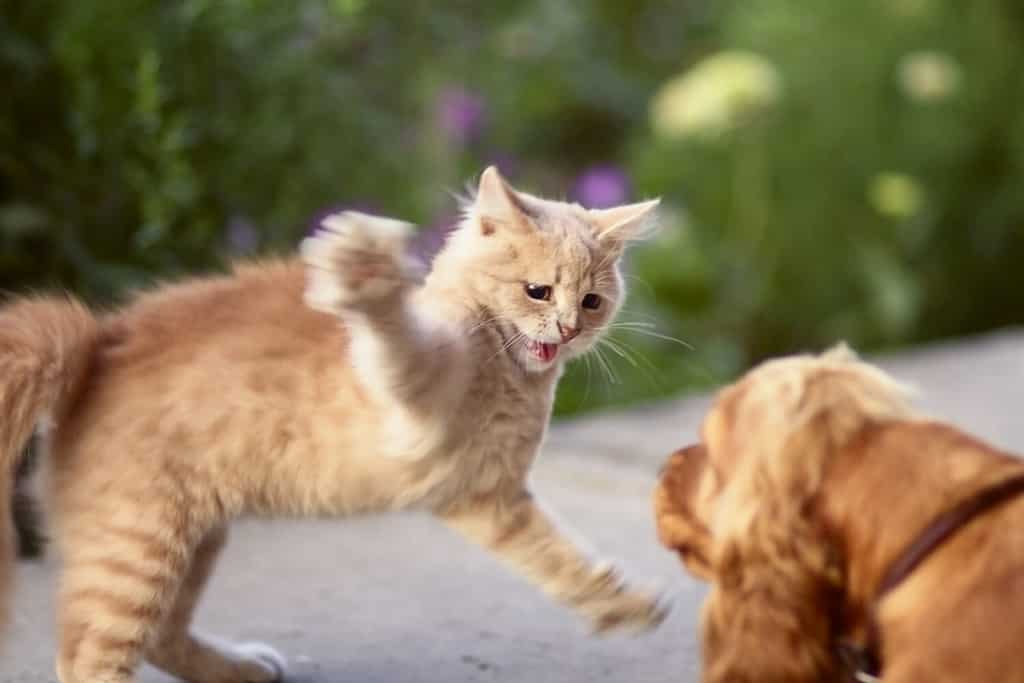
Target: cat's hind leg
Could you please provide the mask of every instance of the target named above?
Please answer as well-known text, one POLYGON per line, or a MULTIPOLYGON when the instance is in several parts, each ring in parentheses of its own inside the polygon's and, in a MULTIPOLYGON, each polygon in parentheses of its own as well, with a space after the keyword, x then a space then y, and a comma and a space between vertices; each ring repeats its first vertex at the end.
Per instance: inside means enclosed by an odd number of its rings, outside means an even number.
POLYGON ((268 683, 281 679, 285 667, 284 658, 268 646, 257 643, 238 645, 222 643, 195 634, 190 631, 193 612, 227 537, 226 527, 219 527, 208 533, 196 549, 186 576, 166 616, 160 632, 148 650, 148 659, 153 665, 181 679, 206 683, 268 683))
POLYGON ((160 484, 155 484, 143 495, 114 495, 108 488, 105 495, 80 496, 71 510, 64 506, 60 537, 63 548, 64 567, 58 600, 59 642, 57 669, 61 683, 133 683, 135 671, 186 575, 196 541, 195 520, 180 507, 157 493, 160 484))

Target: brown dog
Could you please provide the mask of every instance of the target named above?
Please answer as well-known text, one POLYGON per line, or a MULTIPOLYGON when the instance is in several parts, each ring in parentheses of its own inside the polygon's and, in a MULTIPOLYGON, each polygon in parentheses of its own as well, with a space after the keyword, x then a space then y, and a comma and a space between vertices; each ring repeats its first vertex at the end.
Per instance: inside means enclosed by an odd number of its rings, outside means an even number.
POLYGON ((796 356, 766 362, 720 393, 701 427, 701 443, 676 452, 669 460, 654 496, 659 536, 692 573, 714 583, 702 615, 705 683, 783 682, 794 683, 876 679, 848 665, 849 642, 870 646, 887 683, 1024 683, 1024 495, 1023 462, 945 424, 915 416, 908 406, 904 389, 843 347, 819 356, 796 356))

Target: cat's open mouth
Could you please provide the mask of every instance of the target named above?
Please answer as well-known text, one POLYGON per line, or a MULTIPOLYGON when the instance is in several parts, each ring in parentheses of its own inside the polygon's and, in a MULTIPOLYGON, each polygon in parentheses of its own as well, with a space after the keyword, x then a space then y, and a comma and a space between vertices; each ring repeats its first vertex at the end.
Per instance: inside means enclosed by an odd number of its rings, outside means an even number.
POLYGON ((547 363, 553 361, 557 355, 559 350, 559 344, 555 343, 547 343, 529 339, 525 344, 527 351, 540 361, 547 363))

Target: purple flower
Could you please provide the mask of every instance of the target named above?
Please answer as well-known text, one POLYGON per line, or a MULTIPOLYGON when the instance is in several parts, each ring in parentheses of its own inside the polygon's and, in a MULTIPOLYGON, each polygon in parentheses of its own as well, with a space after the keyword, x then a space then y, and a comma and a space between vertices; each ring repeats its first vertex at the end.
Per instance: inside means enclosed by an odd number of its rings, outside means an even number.
POLYGON ((241 216, 232 216, 229 221, 226 230, 226 238, 228 250, 233 254, 240 255, 254 252, 259 246, 260 237, 254 225, 247 219, 241 216))
POLYGON ((625 203, 630 195, 630 183, 628 178, 622 170, 614 166, 608 165, 597 165, 588 168, 577 178, 572 194, 576 201, 588 208, 607 208, 625 203))
POLYGON ((483 156, 487 165, 493 164, 497 166, 503 176, 508 179, 513 180, 521 173, 521 168, 522 164, 519 158, 508 152, 501 150, 494 150, 483 156))
POLYGON ((452 214, 443 214, 428 226, 418 231, 413 237, 410 244, 410 252, 423 263, 429 265, 444 245, 449 235, 459 222, 459 216, 452 214))
POLYGON ((442 130, 454 140, 461 144, 466 144, 478 138, 486 124, 486 106, 481 96, 460 87, 452 87, 441 91, 437 101, 437 111, 438 123, 442 130))

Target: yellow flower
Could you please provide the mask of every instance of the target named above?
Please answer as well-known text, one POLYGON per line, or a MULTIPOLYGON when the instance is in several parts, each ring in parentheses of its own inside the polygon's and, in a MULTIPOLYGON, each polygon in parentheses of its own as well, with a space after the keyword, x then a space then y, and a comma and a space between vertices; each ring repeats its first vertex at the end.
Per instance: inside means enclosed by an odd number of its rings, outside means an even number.
POLYGON ((781 78, 775 66, 761 56, 749 52, 729 51, 713 55, 699 62, 686 72, 668 81, 653 98, 651 105, 651 122, 656 133, 668 138, 682 138, 694 136, 716 136, 729 130, 773 106, 781 96, 781 78))
POLYGON ((931 102, 946 99, 956 92, 962 79, 961 67, 953 58, 946 54, 938 52, 926 51, 909 54, 902 59, 898 68, 899 81, 905 94, 912 99, 921 102, 931 102))
POLYGON ((868 190, 868 198, 871 205, 880 213, 891 218, 904 219, 916 215, 922 208, 924 201, 924 192, 917 180, 906 174, 894 172, 884 172, 875 176, 870 183, 868 190))

